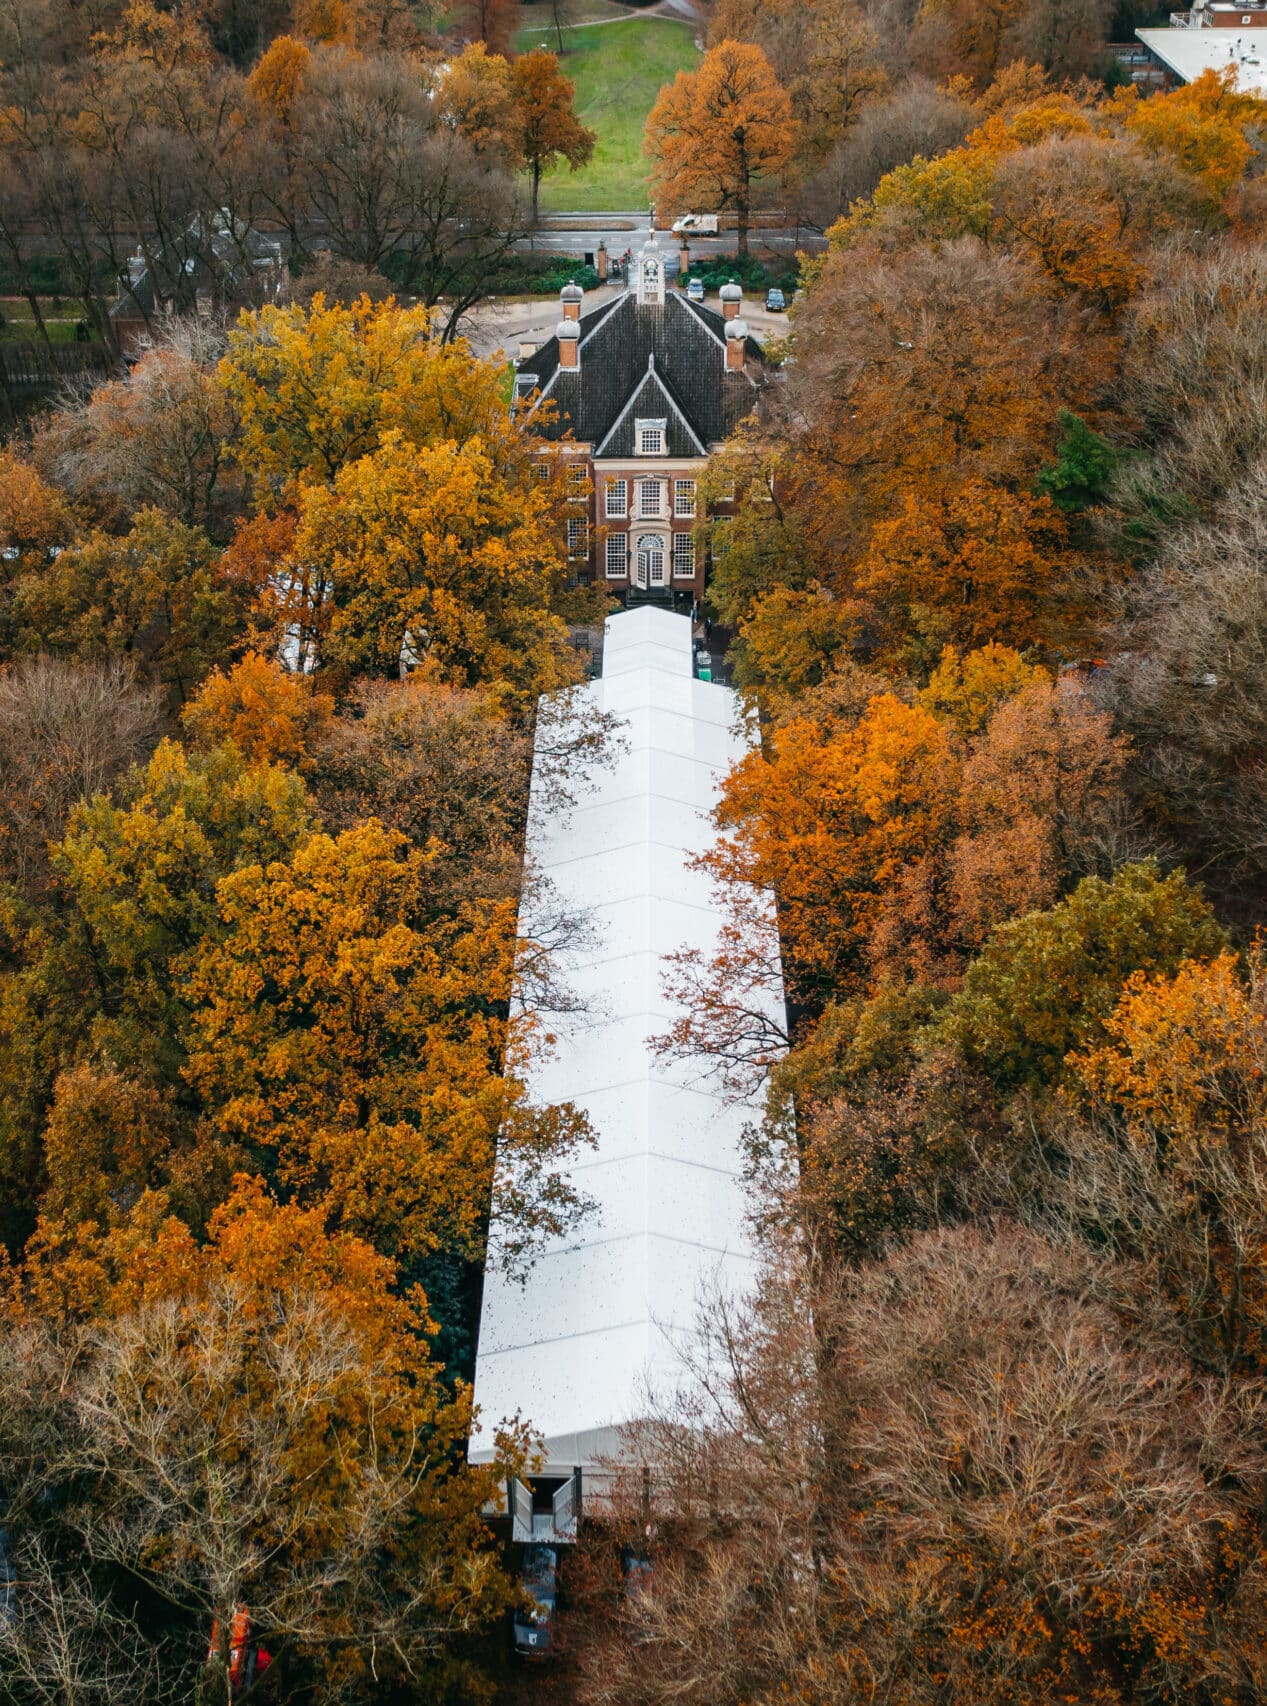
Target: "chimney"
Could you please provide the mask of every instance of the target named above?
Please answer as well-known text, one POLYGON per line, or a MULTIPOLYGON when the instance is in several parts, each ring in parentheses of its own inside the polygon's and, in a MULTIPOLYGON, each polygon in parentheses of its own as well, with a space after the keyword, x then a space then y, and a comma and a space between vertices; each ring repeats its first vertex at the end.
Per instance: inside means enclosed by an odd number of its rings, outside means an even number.
POLYGON ((560 294, 562 316, 564 321, 579 321, 580 311, 584 293, 581 287, 571 281, 562 290, 560 294))
POLYGON ((723 317, 727 321, 731 321, 737 318, 740 314, 742 302, 742 290, 739 284, 732 282, 722 286, 719 293, 722 304, 723 317))
POLYGON ((566 370, 575 370, 579 368, 579 351, 580 329, 578 320, 563 320, 556 328, 556 336, 559 346, 559 360, 560 368, 566 370))
POLYGON ((745 347, 749 329, 745 321, 739 318, 732 318, 727 321, 725 328, 726 345, 725 352, 725 372, 739 372, 744 370, 745 347))

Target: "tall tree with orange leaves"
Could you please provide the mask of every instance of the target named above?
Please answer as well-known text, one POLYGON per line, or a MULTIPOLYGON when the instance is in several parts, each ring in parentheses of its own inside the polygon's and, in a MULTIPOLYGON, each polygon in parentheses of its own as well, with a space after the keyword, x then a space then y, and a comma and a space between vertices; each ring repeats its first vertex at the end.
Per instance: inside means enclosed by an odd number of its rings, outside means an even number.
POLYGON ((541 177, 562 161, 574 170, 591 160, 597 137, 577 116, 574 109, 575 85, 561 72, 557 57, 539 47, 515 60, 511 70, 511 88, 516 108, 516 147, 528 170, 531 187, 531 207, 534 224, 538 214, 541 177))
POLYGON ((672 208, 735 209, 738 253, 746 256, 754 186, 759 180, 773 178, 790 163, 796 146, 797 132, 791 101, 759 46, 725 40, 709 50, 696 71, 679 71, 673 83, 663 88, 647 119, 644 147, 652 162, 652 185, 657 200, 672 208))

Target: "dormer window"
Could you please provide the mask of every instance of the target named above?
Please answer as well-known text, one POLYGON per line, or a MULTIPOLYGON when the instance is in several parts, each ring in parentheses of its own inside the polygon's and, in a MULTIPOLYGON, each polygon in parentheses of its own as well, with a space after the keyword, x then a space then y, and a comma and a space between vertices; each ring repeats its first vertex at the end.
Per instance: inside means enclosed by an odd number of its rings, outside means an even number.
POLYGON ((663 419, 658 420, 640 419, 635 422, 635 439, 638 454, 645 456, 660 456, 664 454, 667 421, 663 419))

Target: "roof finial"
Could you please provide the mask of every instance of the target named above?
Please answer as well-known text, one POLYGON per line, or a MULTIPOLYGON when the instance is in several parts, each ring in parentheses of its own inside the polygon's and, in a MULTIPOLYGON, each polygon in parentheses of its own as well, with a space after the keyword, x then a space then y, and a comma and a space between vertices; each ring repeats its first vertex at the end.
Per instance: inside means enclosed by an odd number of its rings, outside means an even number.
POLYGON ((654 372, 655 368, 655 354, 653 349, 649 354, 648 363, 648 371, 654 372))

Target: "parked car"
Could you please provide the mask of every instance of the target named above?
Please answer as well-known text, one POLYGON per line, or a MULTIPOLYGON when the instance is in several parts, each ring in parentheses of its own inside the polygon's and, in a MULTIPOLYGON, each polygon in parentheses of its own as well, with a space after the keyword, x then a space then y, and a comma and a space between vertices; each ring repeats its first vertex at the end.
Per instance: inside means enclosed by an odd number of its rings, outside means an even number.
POLYGON ((779 288, 771 287, 767 292, 765 302, 766 310, 770 312, 783 312, 786 307, 786 299, 783 291, 779 288))
POLYGON ((515 1611, 513 1626, 514 1645, 517 1652, 529 1658, 542 1658, 548 1655, 552 1647, 554 1622, 557 1605, 557 1552, 552 1546, 530 1545, 525 1548, 521 1580, 522 1586, 533 1602, 531 1607, 515 1611))
POLYGON ((672 230, 675 234, 688 233, 716 234, 718 230, 718 219, 717 215, 687 214, 680 217, 673 223, 672 230))
POLYGON ((691 277, 686 284, 686 293, 690 301, 700 303, 705 300, 705 288, 702 279, 691 277))

